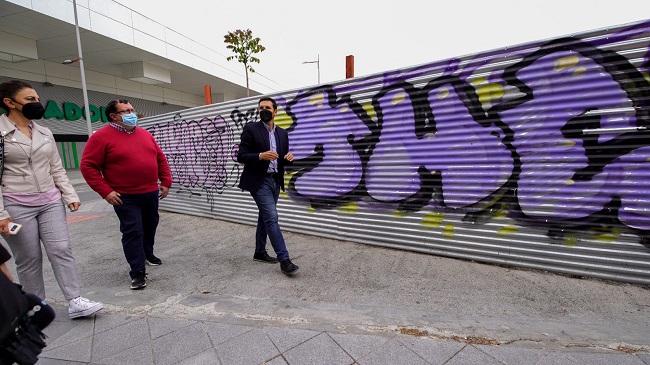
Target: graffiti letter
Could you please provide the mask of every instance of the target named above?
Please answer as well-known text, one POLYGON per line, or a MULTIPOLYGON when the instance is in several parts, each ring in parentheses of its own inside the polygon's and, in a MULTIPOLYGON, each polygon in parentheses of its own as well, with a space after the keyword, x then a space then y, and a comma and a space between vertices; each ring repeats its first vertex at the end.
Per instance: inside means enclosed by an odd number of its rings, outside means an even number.
POLYGON ((371 134, 368 125, 362 119, 369 120, 362 107, 346 96, 338 100, 333 90, 327 87, 321 87, 298 96, 286 106, 287 114, 295 121, 289 131, 291 150, 294 154, 298 171, 290 183, 290 192, 308 199, 315 205, 331 205, 339 203, 361 185, 363 174, 362 150, 366 148, 364 140, 371 134))
POLYGON ((471 86, 455 77, 442 77, 431 82, 422 90, 416 90, 406 84, 392 86, 379 93, 373 102, 378 113, 381 127, 381 135, 368 164, 367 187, 369 194, 375 199, 388 202, 400 202, 402 210, 418 210, 428 203, 433 193, 439 190, 441 205, 451 208, 463 208, 480 209, 482 201, 500 189, 512 174, 512 162, 511 153, 501 141, 503 134, 499 128, 488 121, 471 86))

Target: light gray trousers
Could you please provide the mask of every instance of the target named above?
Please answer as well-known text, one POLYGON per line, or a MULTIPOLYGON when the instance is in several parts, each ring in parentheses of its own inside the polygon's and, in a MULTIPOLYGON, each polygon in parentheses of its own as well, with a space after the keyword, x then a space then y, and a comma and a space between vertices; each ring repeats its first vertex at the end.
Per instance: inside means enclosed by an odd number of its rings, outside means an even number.
POLYGON ((5 208, 9 213, 13 222, 21 224, 22 227, 18 234, 4 236, 13 253, 16 262, 18 277, 26 292, 34 294, 45 300, 45 291, 43 275, 43 260, 41 246, 41 241, 52 267, 57 282, 67 300, 74 299, 80 295, 80 282, 76 264, 71 249, 65 209, 61 200, 46 205, 34 207, 13 204, 5 200, 5 208))

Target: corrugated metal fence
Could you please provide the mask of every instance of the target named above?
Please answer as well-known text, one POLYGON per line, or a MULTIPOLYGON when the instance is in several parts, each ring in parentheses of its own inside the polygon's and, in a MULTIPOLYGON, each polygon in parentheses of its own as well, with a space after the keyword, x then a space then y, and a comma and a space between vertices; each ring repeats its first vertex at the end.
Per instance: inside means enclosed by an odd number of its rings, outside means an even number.
MULTIPOLYGON (((650 133, 647 129, 650 119, 650 20, 639 23, 392 71, 376 75, 272 95, 279 102, 277 124, 289 130, 291 149, 296 156, 295 171, 286 177, 288 192, 281 195, 279 210, 283 229, 321 236, 487 262, 507 264, 640 283, 650 283, 650 133)), ((249 195, 236 188, 241 167, 235 160, 242 126, 257 121, 256 100, 244 99, 149 118, 142 123, 156 136, 172 166, 175 182, 171 196, 161 204, 164 209, 255 225, 258 211, 249 195)))

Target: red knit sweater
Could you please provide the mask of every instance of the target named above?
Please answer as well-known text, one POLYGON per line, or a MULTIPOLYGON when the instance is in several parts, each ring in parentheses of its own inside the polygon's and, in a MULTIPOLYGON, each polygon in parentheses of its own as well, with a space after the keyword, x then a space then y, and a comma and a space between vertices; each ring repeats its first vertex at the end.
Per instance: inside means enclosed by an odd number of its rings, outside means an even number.
POLYGON ((104 198, 112 191, 127 194, 137 194, 158 191, 158 180, 162 186, 171 187, 172 181, 172 175, 166 158, 153 137, 147 130, 137 127, 132 134, 128 134, 106 125, 91 136, 85 146, 80 166, 81 173, 90 187, 104 198))

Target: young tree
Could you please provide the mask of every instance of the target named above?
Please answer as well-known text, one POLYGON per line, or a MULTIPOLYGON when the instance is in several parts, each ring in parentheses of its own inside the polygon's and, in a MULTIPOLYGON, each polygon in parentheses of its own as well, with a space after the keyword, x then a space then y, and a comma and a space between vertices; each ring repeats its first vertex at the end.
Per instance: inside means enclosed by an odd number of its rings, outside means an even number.
POLYGON ((246 82, 247 96, 250 96, 249 83, 249 72, 254 73, 255 71, 251 65, 253 63, 260 63, 260 59, 254 55, 263 52, 266 48, 260 43, 261 41, 259 37, 253 37, 252 31, 249 29, 243 30, 237 29, 237 30, 229 32, 224 36, 224 41, 229 49, 235 54, 227 57, 228 62, 235 59, 244 65, 246 77, 246 82))

